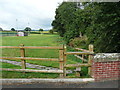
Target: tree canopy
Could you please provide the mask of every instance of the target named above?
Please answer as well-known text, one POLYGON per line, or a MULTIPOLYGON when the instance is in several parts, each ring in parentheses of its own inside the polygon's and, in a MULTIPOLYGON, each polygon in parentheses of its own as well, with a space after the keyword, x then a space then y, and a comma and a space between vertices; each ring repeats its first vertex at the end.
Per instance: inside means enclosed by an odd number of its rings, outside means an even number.
POLYGON ((68 43, 73 39, 80 36, 80 33, 82 33, 82 35, 87 35, 88 41, 87 40, 87 45, 89 44, 93 44, 95 47, 95 51, 98 52, 120 52, 120 2, 92 2, 84 3, 66 2, 61 3, 59 6, 56 10, 56 14, 55 19, 52 23, 53 29, 55 29, 66 41, 68 43))
POLYGON ((31 28, 29 27, 27 27, 23 30, 27 31, 31 31, 31 28))
POLYGON ((40 28, 39 31, 43 31, 44 30, 40 28))
POLYGON ((11 31, 15 31, 15 29, 13 28, 11 28, 11 31))

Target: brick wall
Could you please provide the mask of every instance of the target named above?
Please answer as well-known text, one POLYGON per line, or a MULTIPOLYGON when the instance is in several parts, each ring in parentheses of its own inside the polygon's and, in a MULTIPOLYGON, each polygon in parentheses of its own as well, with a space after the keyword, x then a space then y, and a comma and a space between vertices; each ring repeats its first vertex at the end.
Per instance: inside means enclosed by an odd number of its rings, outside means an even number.
POLYGON ((96 78, 94 79, 97 80, 110 80, 119 79, 120 77, 120 54, 113 54, 109 55, 111 54, 108 55, 106 52, 106 54, 100 53, 101 54, 97 54, 97 56, 94 56, 94 58, 92 62, 92 77, 96 78))

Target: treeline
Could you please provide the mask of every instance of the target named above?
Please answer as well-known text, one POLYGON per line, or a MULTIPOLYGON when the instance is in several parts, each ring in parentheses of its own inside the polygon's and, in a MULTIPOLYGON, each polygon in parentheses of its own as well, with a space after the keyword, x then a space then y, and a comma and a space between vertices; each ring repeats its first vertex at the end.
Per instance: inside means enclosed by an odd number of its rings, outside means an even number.
POLYGON ((94 2, 84 3, 66 2, 61 3, 59 6, 56 10, 56 14, 55 19, 52 23, 53 29, 59 33, 59 35, 63 37, 67 43, 67 44, 79 47, 79 46, 83 45, 85 49, 88 44, 93 44, 95 48, 95 52, 102 52, 100 53, 107 52, 112 52, 116 53, 120 52, 120 2, 100 2, 102 3, 94 2))

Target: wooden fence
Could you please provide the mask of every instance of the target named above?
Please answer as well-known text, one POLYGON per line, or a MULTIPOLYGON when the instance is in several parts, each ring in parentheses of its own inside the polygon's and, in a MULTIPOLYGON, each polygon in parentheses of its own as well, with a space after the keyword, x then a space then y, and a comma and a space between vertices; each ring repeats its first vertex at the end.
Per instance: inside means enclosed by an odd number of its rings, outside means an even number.
MULTIPOLYGON (((76 69, 81 68, 79 67, 85 66, 89 67, 89 75, 91 75, 91 64, 92 54, 94 53, 93 50, 93 45, 89 45, 89 50, 79 49, 81 48, 75 48, 76 50, 80 50, 84 52, 76 51, 78 52, 67 52, 66 47, 65 45, 59 46, 60 47, 56 46, 52 47, 46 46, 25 46, 22 44, 19 46, 0 46, 0 48, 16 48, 20 49, 21 55, 21 57, 0 57, 0 59, 8 59, 21 60, 22 68, 23 69, 16 69, 4 68, 0 68, 0 70, 10 71, 14 71, 29 72, 37 72, 52 73, 59 73, 61 78, 66 77, 66 68, 69 67, 76 67, 76 69), (59 70, 38 70, 26 69, 26 61, 24 60, 38 60, 53 61, 57 61, 59 64, 59 70), (55 49, 59 50, 59 58, 39 58, 25 57, 25 49, 55 49), (67 55, 89 55, 88 63, 84 63, 70 64, 66 64, 67 59, 67 55)), ((80 58, 83 60, 84 60, 84 58, 80 58)), ((77 71, 79 71, 78 69, 77 71)))

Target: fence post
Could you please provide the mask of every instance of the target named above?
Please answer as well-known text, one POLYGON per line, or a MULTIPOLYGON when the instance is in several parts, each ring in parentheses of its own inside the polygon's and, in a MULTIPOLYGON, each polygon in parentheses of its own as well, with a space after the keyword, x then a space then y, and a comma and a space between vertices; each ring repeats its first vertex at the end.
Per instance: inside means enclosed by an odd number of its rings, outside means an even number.
MULTIPOLYGON (((24 47, 24 44, 20 44, 21 48, 20 49, 21 57, 25 57, 25 49, 21 47, 24 47)), ((22 65, 22 69, 26 69, 26 63, 24 59, 20 59, 22 60, 21 63, 22 65)))
POLYGON ((64 77, 66 77, 66 67, 65 69, 66 61, 67 57, 65 53, 67 51, 66 48, 67 48, 65 44, 63 47, 64 48, 63 57, 64 62, 63 71, 64 77))
MULTIPOLYGON (((84 54, 82 54, 82 59, 84 59, 84 54)), ((84 60, 82 60, 82 63, 84 63, 84 60)))
MULTIPOLYGON (((59 60, 60 66, 59 65, 60 69, 61 70, 65 71, 62 69, 64 68, 64 64, 63 57, 64 47, 62 45, 63 48, 59 50, 59 58, 60 62, 59 60)), ((63 78, 65 76, 62 74, 60 74, 60 78, 63 78)))
MULTIPOLYGON (((92 62, 91 61, 93 56, 91 55, 89 55, 88 60, 88 64, 90 64, 91 66, 92 62)), ((91 43, 89 46, 89 51, 92 52, 93 52, 93 45, 91 43)), ((90 71, 92 71, 90 66, 89 68, 88 66, 88 73, 91 77, 92 72, 90 71)))

